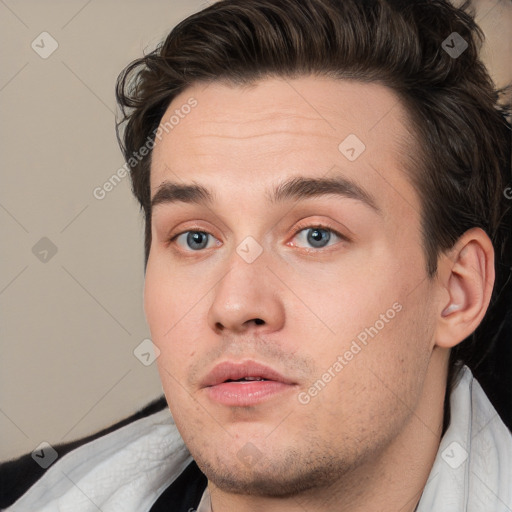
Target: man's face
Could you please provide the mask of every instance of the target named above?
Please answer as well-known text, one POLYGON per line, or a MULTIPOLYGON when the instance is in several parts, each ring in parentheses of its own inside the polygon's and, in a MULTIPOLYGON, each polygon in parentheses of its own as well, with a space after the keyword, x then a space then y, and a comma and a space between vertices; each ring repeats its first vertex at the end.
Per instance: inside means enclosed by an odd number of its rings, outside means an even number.
POLYGON ((153 340, 162 353, 157 361, 166 397, 180 433, 196 461, 212 483, 228 491, 279 496, 325 483, 370 462, 375 463, 419 419, 417 412, 425 398, 424 385, 434 344, 434 284, 427 276, 420 229, 420 203, 404 167, 404 151, 413 149, 403 107, 395 95, 383 85, 307 77, 291 80, 268 79, 246 88, 216 84, 192 86, 173 100, 161 123, 180 110, 180 118, 155 145, 151 169, 151 198, 159 194, 152 214, 152 243, 146 272, 145 309, 153 340), (191 194, 176 196, 167 184, 203 186, 212 193, 211 201, 190 202, 191 194), (339 180, 338 193, 323 194, 328 188, 285 185, 297 180, 339 180), (266 377, 266 381, 225 382, 243 377, 266 377), (182 108, 191 97, 198 101, 194 109, 182 108))

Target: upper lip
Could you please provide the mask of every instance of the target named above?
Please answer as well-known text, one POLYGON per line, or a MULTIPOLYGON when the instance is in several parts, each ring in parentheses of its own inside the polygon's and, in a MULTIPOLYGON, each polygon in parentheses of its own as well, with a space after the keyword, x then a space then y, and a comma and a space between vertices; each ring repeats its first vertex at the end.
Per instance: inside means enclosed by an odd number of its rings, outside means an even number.
POLYGON ((202 387, 207 387, 217 385, 229 380, 237 380, 246 377, 258 377, 269 380, 291 384, 295 383, 275 370, 269 367, 254 361, 249 360, 237 363, 228 361, 220 363, 211 370, 202 382, 202 387))

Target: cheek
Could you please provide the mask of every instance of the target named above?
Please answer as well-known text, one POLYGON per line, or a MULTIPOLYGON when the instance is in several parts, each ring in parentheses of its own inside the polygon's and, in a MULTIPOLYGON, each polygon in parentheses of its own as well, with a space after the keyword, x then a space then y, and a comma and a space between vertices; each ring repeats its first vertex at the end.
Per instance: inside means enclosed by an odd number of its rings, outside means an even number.
POLYGON ((162 275, 159 280, 157 270, 148 261, 144 287, 144 308, 146 319, 151 331, 153 342, 157 343, 162 338, 165 331, 165 323, 169 329, 168 323, 173 314, 171 297, 169 295, 166 280, 162 275))
POLYGON ((174 367, 173 362, 184 357, 178 353, 181 344, 176 343, 176 326, 179 318, 178 301, 166 275, 158 270, 155 265, 148 262, 144 288, 144 307, 146 318, 151 334, 152 342, 160 349, 160 354, 156 361, 165 390, 174 383, 172 377, 176 374, 176 370, 179 366, 174 367))
MULTIPOLYGON (((342 370, 338 364, 339 371, 335 380, 342 387, 337 391, 342 392, 344 387, 364 382, 373 389, 366 396, 367 401, 376 404, 383 399, 386 389, 377 377, 384 380, 387 386, 398 395, 417 392, 418 381, 427 369, 434 330, 434 313, 429 298, 432 293, 421 263, 412 263, 405 267, 402 262, 389 258, 382 258, 379 265, 368 266, 365 272, 361 268, 361 274, 347 273, 343 279, 333 279, 331 291, 327 300, 318 295, 315 304, 322 309, 322 317, 334 332, 315 349, 314 356, 321 371, 328 371, 336 361, 338 356, 342 356, 342 370)), ((348 405, 350 400, 347 396, 347 408, 352 408, 356 404, 348 405)))
POLYGON ((203 305, 199 299, 205 294, 195 286, 191 286, 189 280, 180 280, 167 269, 165 265, 158 265, 153 261, 148 261, 144 289, 144 308, 147 322, 149 326, 153 343, 160 349, 160 355, 156 361, 165 389, 174 388, 178 385, 174 377, 180 382, 184 381, 189 367, 198 353, 197 344, 200 340, 200 330, 204 323, 205 313, 203 305))
MULTIPOLYGON (((318 416, 329 425, 344 425, 349 435, 363 443, 389 436, 398 431, 406 420, 417 407, 429 362, 429 338, 431 334, 427 327, 427 317, 411 304, 405 303, 400 311, 379 330, 381 323, 377 323, 377 331, 369 328, 375 326, 375 320, 369 320, 366 328, 352 336, 348 335, 335 346, 331 345, 328 361, 324 356, 320 366, 325 373, 330 366, 336 375, 331 380, 311 403, 318 416), (342 368, 336 374, 336 367, 332 366, 338 355, 342 356, 342 368), (366 344, 361 343, 357 336, 364 332, 366 344)), ((338 439, 340 434, 333 428, 332 437, 338 439)), ((380 313, 378 303, 371 306, 373 310, 380 313)))
POLYGON ((192 308, 188 304, 197 299, 198 292, 188 283, 182 280, 169 268, 165 258, 150 256, 147 266, 144 287, 144 308, 147 320, 155 343, 160 343, 176 330, 175 327, 185 319, 187 311, 192 308))

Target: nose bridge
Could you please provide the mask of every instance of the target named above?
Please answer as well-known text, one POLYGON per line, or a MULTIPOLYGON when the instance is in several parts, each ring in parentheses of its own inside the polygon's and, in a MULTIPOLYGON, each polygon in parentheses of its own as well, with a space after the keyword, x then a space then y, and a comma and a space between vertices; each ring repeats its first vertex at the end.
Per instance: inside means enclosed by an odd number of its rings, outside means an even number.
POLYGON ((214 288, 214 294, 208 315, 208 322, 213 329, 227 329, 235 331, 245 330, 251 325, 266 325, 272 329, 279 329, 284 321, 284 311, 283 302, 277 289, 278 283, 266 266, 271 264, 269 254, 255 238, 248 236, 235 246, 227 261, 225 274, 214 288))

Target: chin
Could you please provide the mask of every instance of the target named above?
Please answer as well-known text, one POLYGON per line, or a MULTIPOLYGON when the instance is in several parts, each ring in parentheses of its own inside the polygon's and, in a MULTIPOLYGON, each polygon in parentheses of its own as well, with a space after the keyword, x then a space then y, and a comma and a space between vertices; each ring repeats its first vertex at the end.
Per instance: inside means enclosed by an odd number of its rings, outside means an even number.
POLYGON ((243 455, 239 458, 236 453, 232 458, 224 451, 221 455, 217 453, 209 457, 205 453, 190 451, 199 467, 211 483, 226 493, 265 497, 284 498, 298 495, 314 490, 328 487, 340 479, 343 473, 350 470, 352 466, 339 459, 335 460, 330 455, 316 456, 316 460, 311 458, 311 453, 306 457, 295 451, 289 451, 281 455, 272 449, 272 459, 262 454, 259 458, 255 457, 243 463, 243 455))

